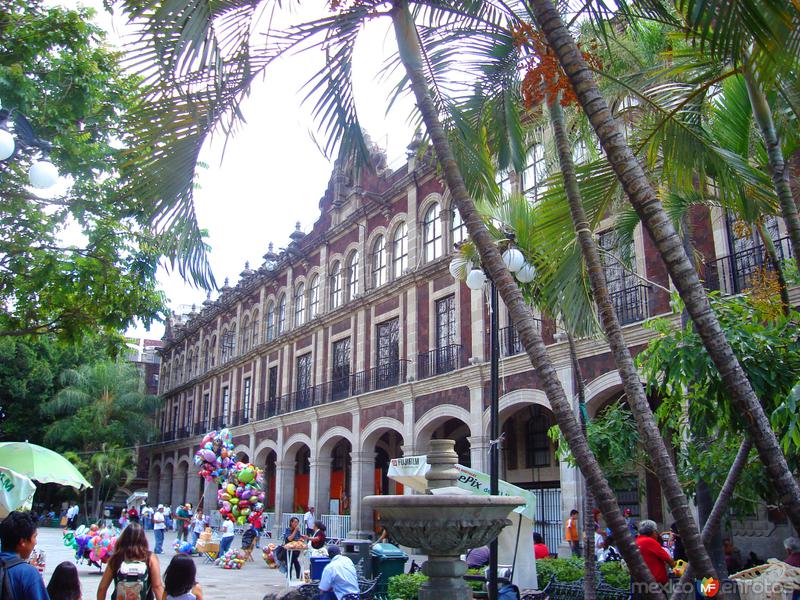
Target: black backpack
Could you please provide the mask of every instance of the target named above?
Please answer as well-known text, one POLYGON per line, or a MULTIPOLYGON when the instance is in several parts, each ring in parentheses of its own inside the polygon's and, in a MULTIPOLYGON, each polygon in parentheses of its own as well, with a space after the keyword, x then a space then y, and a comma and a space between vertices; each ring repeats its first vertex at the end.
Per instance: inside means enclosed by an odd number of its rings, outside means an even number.
POLYGON ((12 589, 10 580, 8 576, 8 571, 15 566, 25 562, 19 556, 6 561, 1 559, 0 560, 0 600, 17 600, 14 590, 12 589))

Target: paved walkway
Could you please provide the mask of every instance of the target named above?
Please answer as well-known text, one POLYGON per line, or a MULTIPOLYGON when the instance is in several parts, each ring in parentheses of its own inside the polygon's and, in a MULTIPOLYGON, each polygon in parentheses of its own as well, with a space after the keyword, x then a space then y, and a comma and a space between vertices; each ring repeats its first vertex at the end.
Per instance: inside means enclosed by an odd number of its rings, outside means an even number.
MULTIPOLYGON (((261 600, 266 593, 288 589, 283 575, 276 570, 267 568, 261 557, 260 550, 256 549, 253 554, 256 562, 249 562, 240 570, 226 570, 211 564, 204 564, 204 558, 195 557, 198 573, 198 582, 202 585, 206 600, 261 600)), ((63 545, 62 529, 40 528, 38 532, 37 548, 45 550, 46 554, 45 584, 48 582, 55 567, 62 561, 74 561, 74 550, 63 545)), ((95 600, 101 575, 98 569, 81 563, 78 567, 82 588, 83 600, 95 600)), ((162 575, 174 553, 172 546, 176 537, 175 532, 167 532, 163 554, 159 556, 162 575)), ((152 531, 147 531, 148 537, 152 549, 154 542, 152 531)), ((238 547, 239 537, 234 541, 233 548, 238 547)))

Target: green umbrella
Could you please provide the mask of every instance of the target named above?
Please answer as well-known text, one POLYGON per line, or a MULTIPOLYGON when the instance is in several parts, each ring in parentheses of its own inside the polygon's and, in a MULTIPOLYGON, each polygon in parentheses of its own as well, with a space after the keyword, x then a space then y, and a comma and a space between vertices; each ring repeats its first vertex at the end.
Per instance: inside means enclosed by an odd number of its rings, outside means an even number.
POLYGON ((18 510, 30 510, 33 494, 37 488, 29 478, 5 467, 0 467, 0 518, 5 518, 11 511, 18 510))
POLYGON ((0 465, 12 470, 31 479, 44 483, 56 483, 80 489, 92 487, 74 465, 61 455, 49 449, 33 444, 25 442, 5 442, 0 444, 0 465))

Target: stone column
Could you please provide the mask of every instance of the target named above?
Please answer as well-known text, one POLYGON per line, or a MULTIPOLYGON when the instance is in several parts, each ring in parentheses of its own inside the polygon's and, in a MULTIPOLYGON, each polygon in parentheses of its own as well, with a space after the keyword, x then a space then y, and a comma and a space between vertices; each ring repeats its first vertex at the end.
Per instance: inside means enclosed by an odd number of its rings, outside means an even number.
POLYGON ((347 535, 359 539, 369 539, 373 533, 373 519, 372 510, 364 505, 362 501, 363 497, 374 493, 374 472, 375 458, 374 453, 362 452, 351 452, 351 532, 347 535))
POLYGON ((162 471, 160 481, 158 503, 166 505, 171 503, 173 483, 172 474, 168 472, 166 473, 162 471))
POLYGON ((186 499, 184 501, 191 503, 193 507, 197 507, 203 492, 203 479, 194 472, 190 471, 188 475, 186 499))
POLYGON ((170 504, 173 508, 178 505, 186 503, 183 497, 187 474, 178 472, 174 476, 172 487, 171 498, 170 504))
POLYGON ((160 478, 161 475, 159 471, 159 478, 155 477, 152 470, 148 479, 148 497, 147 504, 154 507, 159 503, 159 491, 161 483, 160 478))
POLYGON ((219 508, 218 503, 218 495, 219 485, 211 481, 207 482, 203 481, 201 488, 201 492, 203 497, 203 510, 206 515, 210 515, 219 508))
POLYGON ((294 495, 295 461, 276 461, 276 519, 280 522, 280 514, 293 512, 294 495))
POLYGON ((328 457, 326 458, 318 458, 310 461, 310 480, 309 499, 310 505, 316 507, 316 513, 318 517, 329 512, 330 498, 330 486, 332 458, 328 457))
POLYGON ((478 435, 480 436, 471 436, 467 438, 470 445, 470 452, 471 468, 487 473, 489 472, 488 458, 489 442, 489 436, 478 435))

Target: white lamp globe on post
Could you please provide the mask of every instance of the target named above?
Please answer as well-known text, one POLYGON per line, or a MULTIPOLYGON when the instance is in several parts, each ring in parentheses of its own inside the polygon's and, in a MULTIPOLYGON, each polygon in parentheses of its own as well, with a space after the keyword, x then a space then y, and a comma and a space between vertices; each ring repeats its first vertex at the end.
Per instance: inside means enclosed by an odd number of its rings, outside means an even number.
POLYGON ((58 178, 58 170, 50 161, 42 160, 34 163, 29 170, 29 179, 32 186, 39 189, 45 189, 53 186, 56 182, 58 178))
POLYGON ((13 136, 7 129, 0 129, 0 162, 9 159, 13 155, 15 148, 15 141, 13 136))
POLYGON ((536 275, 536 271, 534 266, 526 262, 519 271, 515 274, 516 279, 521 283, 530 283, 534 279, 536 275))
POLYGON ((502 254, 502 258, 506 266, 512 273, 520 270, 525 263, 525 258, 521 251, 515 248, 509 248, 502 254))
POLYGON ((484 285, 486 281, 486 276, 482 269, 472 269, 467 275, 466 279, 466 283, 468 287, 472 290, 480 290, 484 285))

